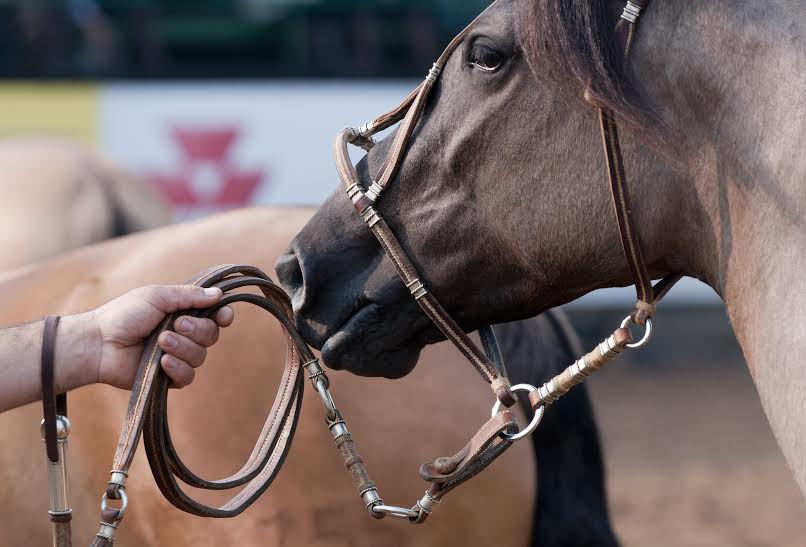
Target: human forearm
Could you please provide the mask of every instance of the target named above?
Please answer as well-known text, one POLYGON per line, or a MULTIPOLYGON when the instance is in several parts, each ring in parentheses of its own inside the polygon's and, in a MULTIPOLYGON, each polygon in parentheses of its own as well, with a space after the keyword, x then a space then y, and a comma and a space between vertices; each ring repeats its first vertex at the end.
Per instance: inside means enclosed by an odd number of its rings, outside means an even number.
MULTIPOLYGON (((167 315, 185 310, 211 307, 223 297, 221 290, 188 285, 142 287, 129 292, 92 311, 62 318, 57 329, 54 360, 56 392, 61 393, 89 384, 98 382, 129 390, 134 382, 145 340, 167 315)), ((36 401, 41 397, 41 356, 44 321, 0 330, 0 412, 36 401)), ((181 388, 191 383, 195 374, 194 369, 202 364, 206 356, 206 349, 218 340, 219 328, 231 324, 234 317, 232 309, 225 305, 211 319, 181 315, 175 320, 175 332, 163 332, 157 343, 162 351, 161 366, 175 387, 181 388)))
MULTIPOLYGON (((41 395, 40 363, 43 321, 36 322, 0 330, 0 412, 39 400, 41 395)), ((98 381, 98 364, 100 360, 100 345, 98 329, 90 313, 63 317, 58 326, 55 351, 55 379, 57 392, 61 393, 98 381)))

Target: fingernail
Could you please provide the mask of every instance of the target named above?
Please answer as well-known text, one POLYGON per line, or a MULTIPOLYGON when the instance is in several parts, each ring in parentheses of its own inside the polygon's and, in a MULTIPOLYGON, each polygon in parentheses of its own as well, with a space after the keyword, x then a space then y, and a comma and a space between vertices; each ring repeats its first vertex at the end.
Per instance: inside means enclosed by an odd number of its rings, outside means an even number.
POLYGON ((193 325, 191 321, 186 318, 182 318, 176 325, 177 330, 184 333, 191 333, 193 330, 193 325))
POLYGON ((215 297, 220 295, 222 291, 218 288, 214 287, 204 288, 204 294, 209 297, 215 297))
POLYGON ((173 349, 177 347, 178 343, 177 338, 169 333, 164 336, 163 341, 163 346, 169 349, 173 349))

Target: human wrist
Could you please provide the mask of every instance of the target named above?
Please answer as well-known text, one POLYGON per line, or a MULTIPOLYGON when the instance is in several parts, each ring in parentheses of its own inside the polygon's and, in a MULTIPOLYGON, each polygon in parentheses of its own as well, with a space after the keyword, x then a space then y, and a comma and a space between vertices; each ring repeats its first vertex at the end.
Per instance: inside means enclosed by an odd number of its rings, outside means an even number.
POLYGON ((101 338, 99 329, 93 313, 88 313, 66 316, 60 319, 56 340, 55 351, 56 373, 56 387, 59 392, 66 392, 72 389, 99 382, 101 347, 101 338))

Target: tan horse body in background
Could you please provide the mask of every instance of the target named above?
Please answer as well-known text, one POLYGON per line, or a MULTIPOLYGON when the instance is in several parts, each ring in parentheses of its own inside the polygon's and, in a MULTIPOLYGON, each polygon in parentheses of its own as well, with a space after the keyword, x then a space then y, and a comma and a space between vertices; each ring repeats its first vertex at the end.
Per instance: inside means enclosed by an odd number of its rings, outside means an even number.
POLYGON ((71 249, 129 233, 165 225, 171 220, 169 208, 155 190, 117 167, 90 148, 67 140, 29 138, 0 140, 0 165, 2 169, 0 180, 0 270, 8 270, 71 249))
MULTIPOLYGON (((446 497, 427 524, 416 527, 402 521, 371 519, 366 513, 325 426, 320 400, 308 389, 291 453, 274 484, 255 505, 234 520, 206 520, 187 515, 169 505, 157 490, 141 449, 134 463, 128 485, 130 507, 121 527, 120 546, 190 545, 334 546, 529 545, 535 496, 535 467, 530 442, 518 444, 485 472, 446 497)), ((3 326, 43 317, 47 313, 67 314, 92 308, 134 287, 146 284, 181 282, 210 265, 229 262, 250 263, 271 272, 276 258, 311 215, 308 210, 244 210, 103 243, 24 269, 0 285, 3 326)), ((427 486, 418 477, 419 464, 456 452, 489 414, 492 397, 488 387, 451 347, 441 345, 427 349, 416 372, 396 382, 356 377, 347 373, 331 373, 333 392, 385 501, 410 507, 427 486)), ((234 326, 225 331, 191 388, 171 393, 170 418, 177 448, 193 470, 216 479, 233 471, 245 459, 273 401, 284 355, 284 342, 276 322, 256 309, 239 307, 234 326)), ((48 545, 47 490, 43 448, 38 429, 42 409, 38 404, 0 415, 0 483, 1 545, 48 545)), ((70 495, 74 511, 75 545, 86 544, 97 529, 100 502, 129 394, 103 385, 72 392, 68 410, 73 423, 69 459, 70 495)))

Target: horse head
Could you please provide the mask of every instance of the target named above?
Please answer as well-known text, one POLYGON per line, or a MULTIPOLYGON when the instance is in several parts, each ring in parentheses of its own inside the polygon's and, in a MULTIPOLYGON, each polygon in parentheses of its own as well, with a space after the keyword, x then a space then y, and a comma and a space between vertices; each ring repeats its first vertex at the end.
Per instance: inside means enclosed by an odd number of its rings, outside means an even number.
MULTIPOLYGON (((608 107, 639 129, 662 126, 638 101, 640 93, 625 72, 612 29, 619 16, 612 2, 575 2, 573 16, 557 3, 499 0, 478 19, 453 50, 430 96, 397 172, 376 208, 396 235, 427 286, 464 330, 471 331, 485 325, 530 317, 600 287, 630 284, 632 280, 623 254, 606 173, 595 105, 608 107)), ((442 338, 440 332, 419 309, 375 238, 355 213, 348 197, 341 189, 333 194, 295 239, 277 265, 278 276, 292 298, 298 326, 310 344, 320 349, 326 365, 364 375, 403 376, 415 366, 421 348, 442 338)), ((679 200, 665 198, 661 208, 647 197, 677 183, 681 175, 636 130, 630 134, 626 160, 633 181, 652 181, 631 186, 642 240, 656 240, 678 223, 672 217, 679 200)), ((369 187, 389 156, 394 133, 373 147, 356 167, 364 189, 369 187)), ((646 255, 651 275, 679 271, 668 260, 668 247, 648 246, 646 255)))

